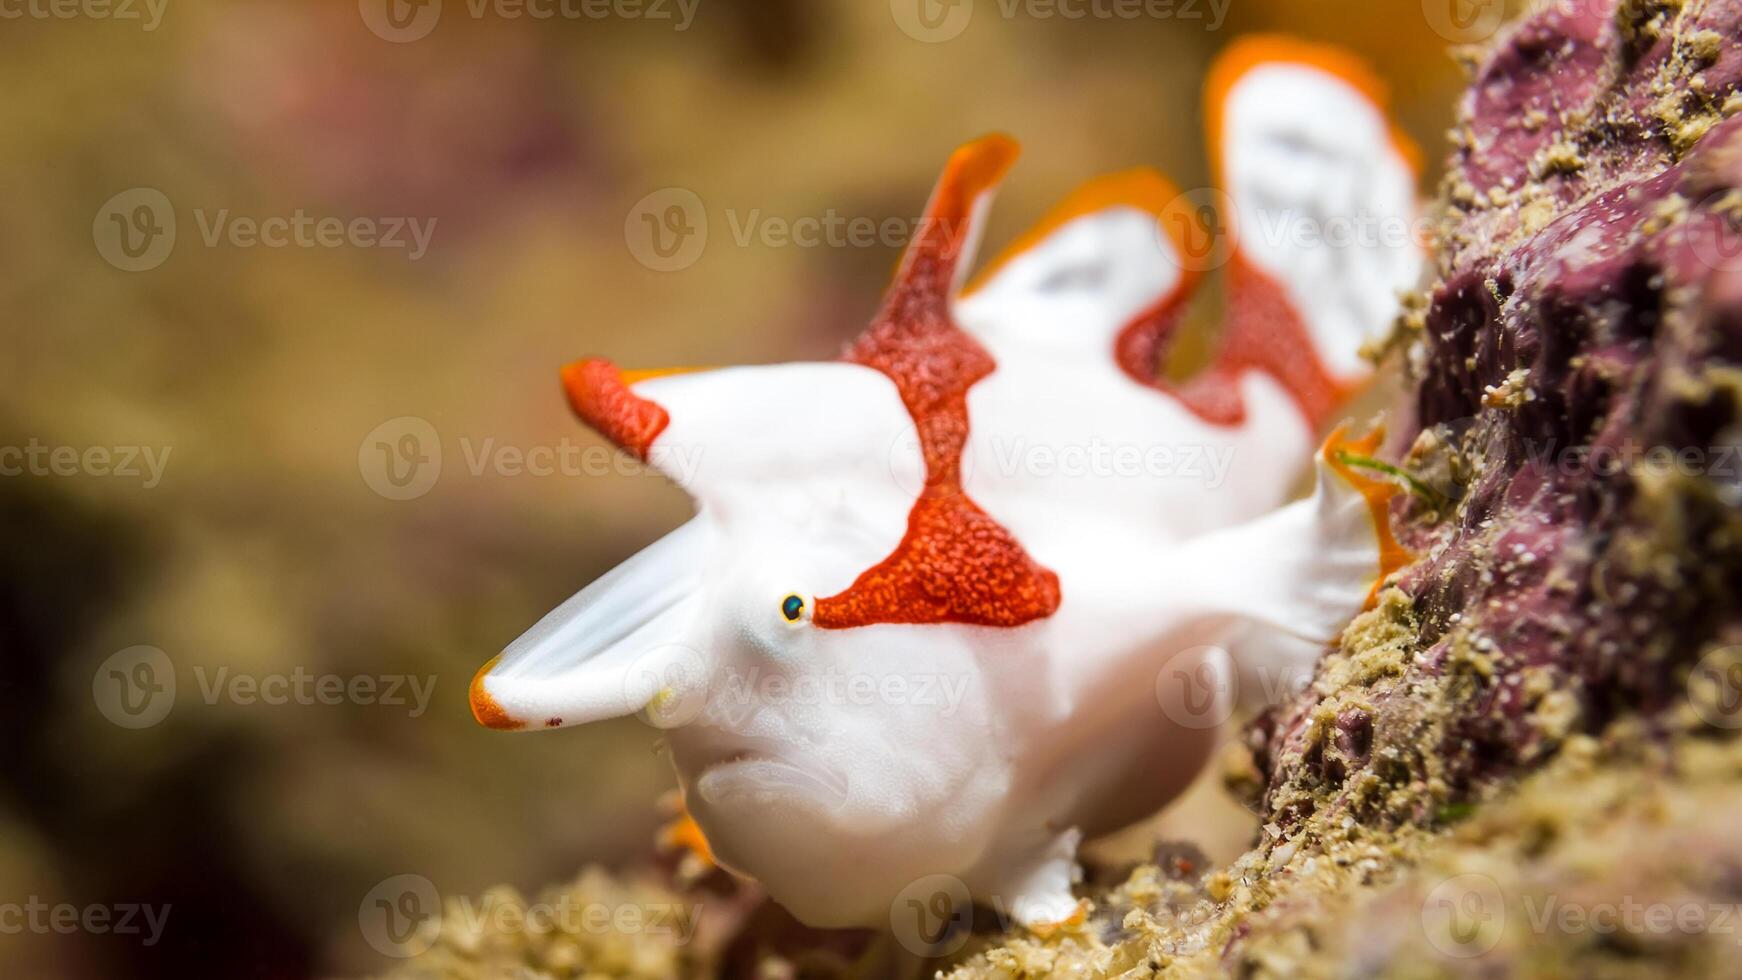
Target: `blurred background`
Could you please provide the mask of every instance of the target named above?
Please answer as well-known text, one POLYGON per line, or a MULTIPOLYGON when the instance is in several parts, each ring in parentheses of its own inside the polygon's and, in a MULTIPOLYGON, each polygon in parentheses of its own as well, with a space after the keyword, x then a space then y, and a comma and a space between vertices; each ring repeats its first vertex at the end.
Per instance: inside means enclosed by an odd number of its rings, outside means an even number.
MULTIPOLYGON (((532 891, 596 862, 619 868, 648 860, 670 776, 638 721, 519 739, 477 728, 465 704, 472 671, 547 610, 687 516, 687 500, 657 479, 623 468, 569 415, 556 380, 559 365, 598 352, 630 367, 831 358, 873 313, 903 240, 886 235, 798 244, 780 233, 806 219, 912 220, 952 147, 995 128, 1020 137, 1026 154, 1000 196, 986 246, 994 251, 1084 178, 1139 164, 1157 165, 1185 189, 1207 184, 1199 84, 1214 53, 1244 32, 1284 31, 1358 50, 1391 85, 1398 121, 1427 151, 1430 186, 1462 75, 1446 49, 1471 20, 1409 0, 1185 0, 1133 8, 1081 0, 647 0, 519 2, 0 0, 0 229, 5 349, 0 372, 0 736, 0 975, 12 977, 293 977, 367 974, 387 966, 359 927, 358 904, 383 879, 412 872, 457 895, 505 882, 532 891), (170 906, 154 943, 114 927, 131 904, 170 906), (58 927, 55 905, 112 910, 111 927, 58 927)), ((1219 858, 1243 849, 1253 828, 1215 784, 1161 820, 1219 858)))

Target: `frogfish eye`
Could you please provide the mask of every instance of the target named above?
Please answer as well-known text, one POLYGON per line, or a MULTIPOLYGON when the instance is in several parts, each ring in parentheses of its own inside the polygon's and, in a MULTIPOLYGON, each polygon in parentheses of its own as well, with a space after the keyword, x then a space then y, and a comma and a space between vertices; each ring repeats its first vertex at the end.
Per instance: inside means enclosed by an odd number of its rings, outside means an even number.
POLYGON ((781 612, 785 620, 789 623, 797 623, 805 614, 805 600, 797 594, 788 594, 781 603, 781 612))

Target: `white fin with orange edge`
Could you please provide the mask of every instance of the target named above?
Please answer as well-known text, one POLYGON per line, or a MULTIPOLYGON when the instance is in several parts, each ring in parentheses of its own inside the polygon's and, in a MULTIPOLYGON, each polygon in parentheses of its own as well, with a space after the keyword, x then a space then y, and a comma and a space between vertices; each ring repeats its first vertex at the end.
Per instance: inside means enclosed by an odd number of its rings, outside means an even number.
POLYGON ((986 267, 958 302, 955 315, 961 327, 996 349, 1020 346, 1029 351, 1094 356, 1110 364, 1116 334, 1138 317, 1189 291, 1196 277, 1184 268, 1173 242, 1161 229, 1161 215, 1179 196, 1177 189, 1157 171, 1139 168, 1101 177, 1082 186, 986 267))
POLYGON ((1281 285, 1331 379, 1346 385, 1368 373, 1358 354, 1363 345, 1389 328, 1398 311, 1398 294, 1417 285, 1424 262, 1417 202, 1417 150, 1387 121, 1385 88, 1361 61, 1341 51, 1286 38, 1262 36, 1237 41, 1216 63, 1206 88, 1211 148, 1219 180, 1234 211, 1235 263, 1260 271, 1281 285))
POLYGON ((1348 461, 1367 457, 1377 444, 1379 432, 1352 442, 1339 429, 1317 455, 1315 494, 1255 521, 1191 540, 1181 550, 1172 592, 1200 615, 1249 621, 1320 645, 1333 640, 1354 616, 1374 604, 1381 582, 1412 559, 1391 535, 1387 503, 1399 490, 1394 484, 1367 476, 1348 461))
POLYGON ((708 528, 694 519, 612 570, 552 611, 477 673, 468 694, 475 718, 485 726, 501 730, 534 730, 571 726, 637 714, 655 703, 687 694, 675 689, 687 681, 702 686, 697 653, 688 635, 703 584, 708 528))

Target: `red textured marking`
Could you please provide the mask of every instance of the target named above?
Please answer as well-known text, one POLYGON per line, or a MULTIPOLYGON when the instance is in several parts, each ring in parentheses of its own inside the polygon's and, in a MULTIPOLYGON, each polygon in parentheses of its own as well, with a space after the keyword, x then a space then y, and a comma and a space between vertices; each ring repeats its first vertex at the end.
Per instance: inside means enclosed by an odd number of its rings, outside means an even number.
POLYGON ((1177 386, 1160 376, 1161 363, 1191 298, 1191 289, 1181 289, 1125 327, 1116 340, 1115 357, 1121 369, 1135 381, 1174 397, 1209 425, 1236 426, 1244 423, 1247 410, 1237 384, 1242 373, 1255 368, 1276 378, 1315 428, 1324 423, 1351 392, 1332 377, 1313 345, 1304 321, 1277 280, 1236 255, 1228 266, 1224 283, 1229 296, 1223 334, 1215 361, 1201 373, 1177 386))
POLYGON ((1303 319, 1280 283, 1236 254, 1225 279, 1229 300, 1223 345, 1214 370, 1194 383, 1214 386, 1219 377, 1233 378, 1249 368, 1270 373, 1288 392, 1314 427, 1321 425, 1352 392, 1335 381, 1314 347, 1303 319))
POLYGON ((817 600, 812 622, 820 628, 846 628, 883 623, 920 624, 952 623, 1012 627, 1051 615, 1060 605, 1058 576, 1034 561, 1009 531, 978 507, 962 490, 960 461, 969 432, 966 396, 970 386, 996 369, 991 355, 953 322, 948 307, 971 228, 974 204, 996 184, 1017 155, 1014 141, 995 135, 965 146, 954 154, 933 196, 919 235, 910 247, 878 317, 842 359, 877 369, 893 380, 916 426, 927 471, 926 483, 910 514, 906 533, 891 555, 864 573, 842 594, 817 600))
POLYGON ((669 423, 669 416, 661 406, 634 393, 616 366, 605 359, 586 359, 563 368, 562 377, 572 408, 583 421, 624 450, 645 461, 652 443, 669 423))
POLYGON ((1134 381, 1173 397, 1207 423, 1220 426, 1237 426, 1244 420, 1244 408, 1234 376, 1222 376, 1213 366, 1182 389, 1161 376, 1162 366, 1177 329, 1189 308, 1196 281, 1184 284, 1155 307, 1141 314, 1121 331, 1115 341, 1114 358, 1121 370, 1134 381))

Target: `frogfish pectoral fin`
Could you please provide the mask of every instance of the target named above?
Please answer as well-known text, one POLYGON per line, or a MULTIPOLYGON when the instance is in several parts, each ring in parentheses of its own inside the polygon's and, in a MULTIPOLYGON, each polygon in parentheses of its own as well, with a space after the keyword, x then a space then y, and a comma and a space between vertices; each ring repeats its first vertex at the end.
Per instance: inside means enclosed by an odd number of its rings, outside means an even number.
POLYGON ((478 723, 500 731, 565 727, 641 713, 654 725, 670 727, 690 720, 708 683, 709 661, 690 643, 699 600, 709 528, 694 519, 590 585, 557 608, 480 670, 470 686, 470 704, 478 723))
POLYGON ((1360 440, 1348 440, 1345 429, 1336 431, 1317 455, 1315 494, 1257 520, 1190 540, 1181 550, 1174 591, 1197 614, 1254 622, 1305 639, 1329 643, 1359 612, 1372 607, 1384 580, 1413 559, 1392 537, 1387 503, 1399 487, 1364 468, 1381 435, 1377 431, 1360 440))

